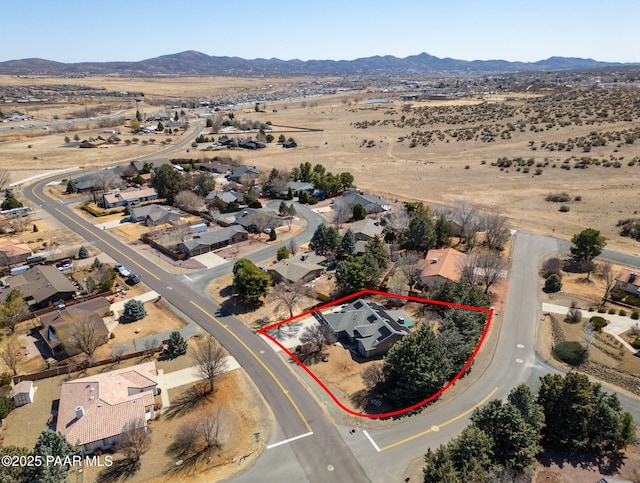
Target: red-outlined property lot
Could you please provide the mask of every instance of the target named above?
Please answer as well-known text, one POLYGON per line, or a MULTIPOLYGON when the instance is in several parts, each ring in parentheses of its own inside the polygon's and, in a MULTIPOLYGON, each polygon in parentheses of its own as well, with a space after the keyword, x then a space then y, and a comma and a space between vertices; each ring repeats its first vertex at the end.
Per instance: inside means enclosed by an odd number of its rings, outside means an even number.
POLYGON ((311 376, 342 410, 352 415, 365 418, 375 419, 386 418, 400 415, 418 408, 432 401, 441 395, 448 389, 467 371, 478 352, 487 334, 491 321, 494 312, 490 309, 468 306, 416 297, 393 294, 371 290, 364 290, 345 297, 276 323, 267 326, 259 330, 259 334, 263 335, 279 347, 294 361, 311 376), (283 344, 272 336, 268 332, 276 328, 299 320, 315 313, 325 310, 353 299, 369 295, 383 296, 387 298, 398 298, 414 302, 447 306, 487 313, 487 318, 481 335, 470 358, 452 380, 436 393, 426 399, 407 408, 390 412, 375 414, 357 412, 345 406, 319 378, 283 344))

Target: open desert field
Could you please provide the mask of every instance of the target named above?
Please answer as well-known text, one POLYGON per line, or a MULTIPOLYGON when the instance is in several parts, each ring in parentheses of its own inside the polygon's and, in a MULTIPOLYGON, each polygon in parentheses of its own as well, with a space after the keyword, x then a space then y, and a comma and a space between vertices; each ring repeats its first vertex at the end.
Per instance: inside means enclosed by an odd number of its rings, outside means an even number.
MULTIPOLYGON (((404 102, 398 93, 382 93, 361 83, 348 92, 337 89, 323 95, 301 96, 313 83, 309 79, 185 78, 126 79, 97 77, 77 79, 31 78, 2 78, 0 82, 18 86, 68 83, 113 91, 145 92, 140 111, 155 112, 188 100, 222 98, 249 99, 261 95, 266 99, 257 113, 252 102, 235 104, 235 118, 271 123, 273 135, 293 136, 299 147, 286 150, 274 142, 257 151, 234 149, 225 153, 242 163, 255 165, 262 169, 291 168, 303 162, 321 163, 331 172, 351 171, 359 189, 395 200, 420 200, 435 207, 449 207, 464 199, 484 208, 500 210, 515 226, 568 237, 588 226, 601 230, 608 239, 608 246, 640 255, 639 242, 618 236, 617 220, 636 216, 640 201, 640 115, 640 91, 623 88, 548 87, 507 95, 471 95, 451 101, 404 102), (559 204, 544 201, 546 194, 566 192, 571 198, 561 213, 559 204), (316 129, 304 133, 292 128, 316 129), (384 97, 388 103, 370 102, 384 97)), ((160 133, 155 143, 107 146, 89 150, 66 146, 63 137, 77 135, 82 139, 100 134, 100 129, 88 123, 74 126, 72 132, 0 130, 0 168, 30 167, 101 166, 157 153, 158 157, 213 157, 216 153, 192 149, 190 153, 159 143, 167 137, 160 133)), ((62 120, 90 104, 115 113, 127 108, 133 113, 136 107, 120 99, 70 97, 67 103, 57 100, 54 108, 62 120)), ((6 105, 2 109, 24 112, 24 105, 6 105)), ((173 144, 191 135, 187 132, 171 136, 173 144)), ((13 180, 26 178, 25 171, 11 171, 13 180)), ((121 136, 123 140, 134 136, 123 126, 121 136)), ((334 78, 322 81, 337 86, 334 78)), ((39 113, 48 111, 44 105, 39 106, 39 113)), ((195 112, 186 113, 194 121, 195 112)))

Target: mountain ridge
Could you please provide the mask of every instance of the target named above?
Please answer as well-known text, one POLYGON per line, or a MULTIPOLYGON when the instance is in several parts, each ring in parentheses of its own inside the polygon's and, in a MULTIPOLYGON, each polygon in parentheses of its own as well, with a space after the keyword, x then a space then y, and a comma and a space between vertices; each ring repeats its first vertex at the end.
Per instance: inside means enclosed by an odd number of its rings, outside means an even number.
POLYGON ((402 58, 391 55, 378 55, 348 60, 311 60, 303 61, 299 59, 284 60, 276 58, 264 58, 246 59, 235 56, 211 56, 195 50, 181 52, 135 61, 93 62, 65 63, 39 58, 18 59, 0 62, 0 74, 15 75, 97 75, 118 74, 136 76, 175 75, 212 75, 231 76, 264 75, 280 76, 291 75, 344 75, 399 74, 433 75, 438 74, 483 74, 590 69, 618 66, 637 65, 633 63, 606 62, 583 58, 554 56, 534 62, 508 61, 500 59, 467 61, 448 57, 440 58, 424 52, 402 58))

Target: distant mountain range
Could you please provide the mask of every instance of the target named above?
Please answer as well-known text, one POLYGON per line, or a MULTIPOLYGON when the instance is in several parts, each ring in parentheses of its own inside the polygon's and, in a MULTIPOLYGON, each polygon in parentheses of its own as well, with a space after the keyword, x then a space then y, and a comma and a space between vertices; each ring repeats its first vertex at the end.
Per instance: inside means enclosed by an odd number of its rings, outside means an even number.
POLYGON ((135 76, 173 75, 272 76, 309 75, 313 76, 392 74, 404 75, 465 74, 480 74, 591 69, 634 64, 625 64, 596 61, 592 59, 553 57, 535 62, 511 62, 503 60, 478 60, 470 61, 447 58, 439 58, 426 53, 400 58, 391 55, 366 57, 353 60, 308 60, 253 59, 249 60, 237 57, 212 56, 196 51, 187 51, 134 62, 98 62, 64 63, 36 58, 0 62, 0 74, 19 75, 32 75, 36 74, 61 76, 94 75, 108 75, 115 74, 135 76))

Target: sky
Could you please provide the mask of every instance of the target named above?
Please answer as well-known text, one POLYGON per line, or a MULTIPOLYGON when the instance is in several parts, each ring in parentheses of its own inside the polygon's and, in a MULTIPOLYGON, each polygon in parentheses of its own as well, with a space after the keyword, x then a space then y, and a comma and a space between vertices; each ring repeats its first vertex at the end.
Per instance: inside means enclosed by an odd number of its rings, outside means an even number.
POLYGON ((62 62, 135 61, 190 50, 216 56, 236 56, 244 58, 315 59, 349 60, 376 55, 410 56, 424 52, 442 58, 448 57, 465 60, 503 60, 532 62, 554 56, 590 58, 610 62, 640 62, 640 0, 395 0, 239 0, 134 0, 0 0, 1 24, 0 61, 37 57, 62 62))

